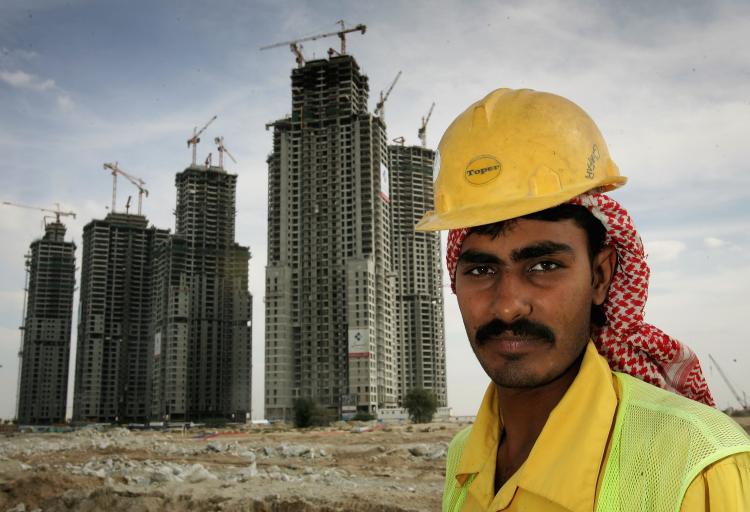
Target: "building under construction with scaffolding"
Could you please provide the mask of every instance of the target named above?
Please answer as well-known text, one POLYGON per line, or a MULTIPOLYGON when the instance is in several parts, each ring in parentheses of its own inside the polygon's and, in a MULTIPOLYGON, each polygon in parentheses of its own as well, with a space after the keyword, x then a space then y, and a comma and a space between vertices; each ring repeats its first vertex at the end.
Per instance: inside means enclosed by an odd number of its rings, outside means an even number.
POLYGON ((110 213, 103 219, 92 220, 84 228, 83 235, 80 301, 75 377, 73 419, 77 421, 104 422, 147 421, 150 413, 150 389, 151 381, 149 367, 150 342, 149 329, 151 319, 153 294, 152 281, 154 248, 167 240, 169 231, 148 226, 146 216, 123 213, 110 213))
POLYGON ((399 388, 399 401, 412 388, 422 388, 432 391, 441 407, 447 404, 444 320, 440 241, 440 235, 436 232, 416 232, 414 227, 425 212, 433 209, 433 167, 435 152, 425 147, 394 144, 388 146, 391 190, 392 220, 392 252, 393 268, 396 279, 395 287, 396 363, 399 388))
POLYGON ((66 227, 58 221, 46 223, 44 236, 32 243, 26 258, 27 275, 25 313, 22 328, 22 339, 19 353, 20 361, 17 410, 17 421, 21 424, 48 424, 65 422, 66 413, 73 298, 75 283, 75 243, 64 240, 66 227))
POLYGON ((390 230, 391 208, 388 183, 388 158, 384 123, 367 110, 369 84, 353 57, 347 55, 335 55, 326 60, 310 61, 292 71, 292 116, 273 123, 273 152, 269 157, 268 256, 266 274, 266 319, 265 404, 267 418, 290 418, 295 398, 309 397, 335 412, 342 406, 370 412, 397 404, 397 387, 394 342, 394 276, 392 272, 390 230))
POLYGON ((177 197, 175 234, 155 249, 153 312, 150 334, 152 342, 152 384, 151 417, 156 420, 184 420, 219 418, 245 421, 251 411, 251 345, 252 297, 248 290, 249 249, 235 243, 235 208, 237 175, 228 173, 220 166, 202 166, 193 164, 176 176, 177 197))

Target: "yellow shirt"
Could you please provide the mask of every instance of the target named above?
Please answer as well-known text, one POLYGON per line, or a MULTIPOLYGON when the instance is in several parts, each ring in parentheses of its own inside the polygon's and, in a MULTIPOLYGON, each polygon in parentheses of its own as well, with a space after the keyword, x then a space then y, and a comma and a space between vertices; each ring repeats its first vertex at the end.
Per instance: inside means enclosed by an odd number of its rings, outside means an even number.
MULTIPOLYGON (((553 410, 526 461, 495 495, 494 484, 498 438, 501 427, 498 399, 495 386, 491 383, 486 392, 472 430, 466 442, 456 476, 461 484, 473 474, 477 475, 469 487, 462 511, 582 511, 590 512, 594 510, 599 483, 609 450, 609 437, 617 409, 619 387, 605 359, 598 354, 593 344, 589 342, 578 375, 558 405, 553 410)), ((705 469, 688 487, 681 508, 682 512, 707 511, 721 512, 750 511, 750 453, 741 453, 718 461, 705 469)))

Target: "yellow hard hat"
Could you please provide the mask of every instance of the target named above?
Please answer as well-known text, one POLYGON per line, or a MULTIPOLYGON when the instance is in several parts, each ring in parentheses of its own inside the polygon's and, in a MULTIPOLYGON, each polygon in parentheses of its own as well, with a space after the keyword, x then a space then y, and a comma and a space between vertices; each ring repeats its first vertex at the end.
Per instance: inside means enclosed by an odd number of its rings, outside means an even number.
POLYGON ((438 173, 434 188, 435 210, 426 213, 415 228, 421 232, 477 226, 522 216, 561 204, 582 193, 596 189, 603 192, 619 187, 627 181, 610 157, 606 143, 592 119, 576 104, 557 95, 529 90, 498 89, 472 105, 455 119, 443 135, 435 159, 435 166, 438 173))

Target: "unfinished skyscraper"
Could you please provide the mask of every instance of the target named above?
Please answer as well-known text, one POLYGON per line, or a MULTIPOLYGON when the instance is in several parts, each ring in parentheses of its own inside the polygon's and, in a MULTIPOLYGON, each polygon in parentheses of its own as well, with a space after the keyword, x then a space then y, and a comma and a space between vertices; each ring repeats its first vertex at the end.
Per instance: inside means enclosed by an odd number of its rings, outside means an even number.
POLYGON ((44 238, 33 241, 26 261, 27 277, 25 313, 22 342, 19 354, 21 359, 19 380, 17 420, 21 424, 47 424, 64 422, 66 413, 73 298, 75 282, 75 244, 64 240, 66 227, 58 221, 46 224, 44 238))
POLYGON ((368 80, 350 55, 338 55, 325 60, 310 61, 292 72, 292 116, 273 123, 273 151, 269 158, 268 261, 266 271, 266 316, 265 409, 267 418, 290 418, 295 397, 309 397, 336 412, 342 404, 370 412, 396 404, 397 388, 393 331, 393 274, 391 266, 390 211, 385 127, 380 119, 367 112, 368 80))
POLYGON ((145 216, 110 212, 104 220, 93 220, 84 227, 79 320, 76 362, 73 416, 75 420, 103 422, 145 421, 149 418, 150 387, 149 356, 150 345, 149 330, 152 306, 152 256, 155 245, 167 239, 168 231, 148 226, 145 216))
POLYGON ((244 421, 251 410, 251 320, 252 298, 248 290, 248 275, 249 249, 235 243, 235 202, 237 175, 227 173, 220 167, 192 165, 176 176, 177 198, 175 235, 157 248, 154 285, 154 313, 151 334, 153 341, 152 363, 153 389, 151 411, 153 419, 173 419, 227 418, 244 421))
POLYGON ((396 277, 395 298, 396 349, 399 387, 399 402, 410 389, 417 387, 432 390, 440 406, 447 406, 442 280, 439 232, 416 232, 414 227, 425 212, 433 209, 433 162, 436 154, 433 150, 417 146, 389 145, 391 184, 393 263, 396 277))

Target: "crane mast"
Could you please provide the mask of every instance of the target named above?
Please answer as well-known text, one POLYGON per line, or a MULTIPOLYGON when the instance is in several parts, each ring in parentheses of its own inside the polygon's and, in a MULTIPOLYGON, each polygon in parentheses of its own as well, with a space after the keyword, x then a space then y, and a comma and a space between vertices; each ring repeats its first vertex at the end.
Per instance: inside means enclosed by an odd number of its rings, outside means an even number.
POLYGON ((113 177, 112 198, 111 212, 115 214, 116 202, 117 180, 118 173, 124 177, 138 188, 138 207, 137 209, 138 215, 142 215, 142 200, 144 193, 147 198, 149 193, 144 186, 146 182, 141 179, 133 176, 120 168, 117 162, 113 163, 104 163, 103 168, 110 171, 113 177))
POLYGON ((193 134, 191 138, 187 140, 187 145, 189 149, 192 145, 192 166, 196 166, 197 152, 197 144, 200 140, 199 136, 203 133, 210 124, 217 119, 218 115, 214 115, 199 131, 197 127, 194 127, 193 134))
POLYGON ((435 105, 435 102, 433 102, 426 116, 422 118, 422 122, 420 127, 418 131, 418 136, 421 141, 422 147, 426 149, 426 128, 429 121, 435 105))
POLYGON ((219 168, 223 169, 223 157, 225 152, 233 162, 237 163, 236 159, 233 156, 229 151, 224 144, 224 136, 216 137, 215 136, 214 141, 217 146, 217 149, 219 153, 219 168))
POLYGON ((743 408, 747 410, 748 406, 747 402, 741 398, 739 394, 733 386, 724 372, 721 367, 711 354, 709 354, 709 358, 716 367, 719 373, 737 401, 743 408))
POLYGON ((376 105, 375 109, 374 114, 380 117, 384 122, 384 107, 386 102, 394 87, 401 75, 403 71, 399 71, 387 90, 384 95, 383 91, 380 92, 380 99, 376 105))
POLYGON ((346 55, 346 34, 357 32, 361 32, 361 34, 365 34, 367 26, 363 24, 359 24, 354 27, 346 28, 345 23, 342 19, 337 22, 341 27, 341 30, 325 33, 315 35, 290 41, 281 42, 261 47, 260 50, 265 50, 284 46, 288 46, 294 55, 298 67, 302 67, 306 61, 301 51, 302 47, 300 43, 333 36, 338 36, 340 40, 341 48, 339 55, 346 55))

